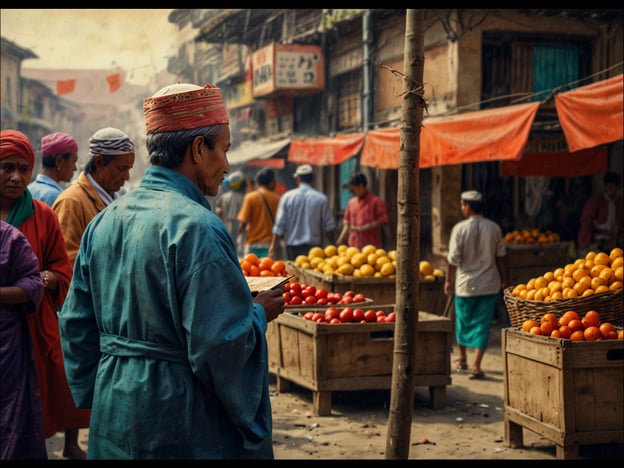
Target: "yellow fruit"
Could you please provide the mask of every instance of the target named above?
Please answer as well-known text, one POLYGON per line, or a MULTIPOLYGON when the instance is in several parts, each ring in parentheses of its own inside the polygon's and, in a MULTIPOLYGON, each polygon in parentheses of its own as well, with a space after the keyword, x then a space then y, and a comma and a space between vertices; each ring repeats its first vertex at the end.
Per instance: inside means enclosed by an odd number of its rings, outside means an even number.
POLYGON ((427 275, 423 276, 421 280, 425 282, 434 282, 435 280, 435 276, 432 274, 427 275))
POLYGON ((327 264, 326 263, 322 270, 322 273, 327 275, 331 275, 334 274, 335 270, 331 265, 327 264))
POLYGON ((437 277, 442 277, 444 276, 444 272, 440 269, 438 268, 434 268, 433 273, 434 276, 437 277))
POLYGON ((612 260, 615 260, 617 258, 622 258, 624 255, 624 251, 622 248, 616 247, 610 251, 609 256, 612 260))
POLYGON ((388 256, 394 261, 396 261, 397 257, 397 251, 395 250, 392 250, 388 251, 388 256))
POLYGON ((299 267, 300 267, 305 263, 309 261, 307 256, 303 255, 300 255, 296 257, 295 261, 295 265, 299 267))
POLYGON ((380 273, 385 277, 391 276, 392 275, 396 273, 396 271, 394 265, 390 262, 382 265, 380 269, 380 273))
POLYGON ((335 245, 331 244, 329 245, 327 245, 324 249, 325 257, 331 257, 337 254, 338 252, 337 248, 335 245))
POLYGON ((308 253, 308 257, 311 259, 315 257, 325 258, 325 254, 324 249, 318 246, 311 247, 308 253))
POLYGON ((324 261, 323 257, 315 256, 311 256, 309 261, 312 268, 316 269, 322 261, 323 263, 324 261))
POLYGON ((385 264, 392 263, 392 260, 387 256, 379 256, 376 261, 375 264, 375 269, 380 272, 381 267, 385 264))
POLYGON ((360 250, 356 247, 351 246, 347 248, 344 254, 346 256, 350 258, 352 258, 356 253, 360 253, 360 250))
POLYGON ((622 266, 617 266, 614 271, 614 275, 615 281, 619 281, 621 282, 623 281, 624 271, 624 267, 622 266))
POLYGON ((378 256, 387 256, 387 252, 386 250, 382 248, 379 248, 374 252, 378 254, 378 256))
POLYGON ((368 264, 363 264, 359 269, 359 270, 361 277, 371 277, 375 274, 375 269, 372 265, 368 264))
POLYGON ((594 258, 594 264, 597 265, 607 265, 607 266, 611 264, 611 258, 604 252, 598 252, 594 258))
POLYGON ((423 260, 419 262, 419 270, 420 276, 432 275, 434 269, 432 265, 429 261, 423 260))
POLYGON ((355 268, 359 268, 360 267, 367 262, 367 256, 364 254, 360 252, 353 255, 350 262, 355 268))
POLYGON ((372 266, 375 266, 377 260, 379 256, 374 252, 372 253, 370 253, 367 257, 367 263, 372 266))
POLYGON ((338 254, 341 255, 345 253, 348 247, 347 245, 342 244, 337 247, 338 254))
POLYGON ((345 263, 338 268, 337 273, 344 275, 352 275, 354 270, 354 266, 349 263, 345 263))
POLYGON ((377 249, 374 245, 370 244, 361 248, 361 253, 362 253, 368 256, 370 254, 375 253, 377 249))

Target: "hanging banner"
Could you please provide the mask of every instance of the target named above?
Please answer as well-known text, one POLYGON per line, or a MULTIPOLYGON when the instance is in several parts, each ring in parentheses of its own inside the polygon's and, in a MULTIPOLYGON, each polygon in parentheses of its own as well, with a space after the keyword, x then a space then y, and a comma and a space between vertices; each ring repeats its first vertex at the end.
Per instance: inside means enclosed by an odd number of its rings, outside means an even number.
POLYGON ((321 166, 328 165, 335 165, 340 164, 346 160, 355 156, 359 153, 364 143, 364 133, 356 133, 358 134, 338 135, 335 137, 325 137, 309 139, 293 139, 291 142, 288 155, 288 161, 299 164, 308 164, 321 166))
MULTIPOLYGON (((520 158, 540 103, 536 102, 471 112, 452 116, 425 118, 421 131, 419 168, 425 168, 446 165, 505 160, 515 160, 520 158)), ((370 130, 366 136, 360 164, 381 169, 398 169, 398 163, 400 147, 400 128, 370 130)))
POLYGON ((571 152, 613 142, 624 139, 624 73, 615 77, 555 95, 555 104, 561 126, 571 152))

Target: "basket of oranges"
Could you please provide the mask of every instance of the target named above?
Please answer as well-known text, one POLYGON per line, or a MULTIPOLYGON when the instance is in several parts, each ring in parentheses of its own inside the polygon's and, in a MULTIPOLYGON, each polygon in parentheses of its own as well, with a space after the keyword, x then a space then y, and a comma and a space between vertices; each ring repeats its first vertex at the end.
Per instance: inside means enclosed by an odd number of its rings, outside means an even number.
POLYGON ((610 253, 602 252, 589 252, 586 256, 553 271, 531 279, 526 283, 508 287, 502 293, 512 327, 520 327, 524 321, 550 312, 560 316, 568 310, 576 310, 579 314, 596 309, 604 320, 621 327, 624 323, 623 290, 622 280, 624 256, 621 248, 613 248, 610 253))

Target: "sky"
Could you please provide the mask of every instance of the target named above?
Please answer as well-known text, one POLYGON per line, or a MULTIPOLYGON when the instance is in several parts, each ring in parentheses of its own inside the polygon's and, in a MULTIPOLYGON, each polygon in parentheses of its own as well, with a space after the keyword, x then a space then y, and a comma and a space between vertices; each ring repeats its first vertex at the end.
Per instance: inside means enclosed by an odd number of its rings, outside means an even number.
POLYGON ((155 73, 166 69, 168 58, 177 54, 176 25, 167 21, 171 9, 4 9, 0 9, 0 33, 2 37, 35 53, 40 58, 23 60, 22 66, 27 68, 102 69, 120 67, 127 71, 126 81, 136 84, 147 84, 155 73))

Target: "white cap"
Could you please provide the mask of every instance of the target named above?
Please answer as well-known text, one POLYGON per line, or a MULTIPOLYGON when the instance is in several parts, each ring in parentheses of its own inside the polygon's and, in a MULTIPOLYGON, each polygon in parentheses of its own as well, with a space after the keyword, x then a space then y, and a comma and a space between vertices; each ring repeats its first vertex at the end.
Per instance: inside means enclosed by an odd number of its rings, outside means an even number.
POLYGON ((307 164, 306 164, 299 166, 296 170, 294 174, 295 177, 302 175, 312 174, 313 170, 311 166, 307 164))
POLYGON ((461 196, 461 200, 466 201, 478 202, 482 202, 482 198, 483 198, 481 193, 475 190, 472 190, 468 191, 462 192, 461 196))

